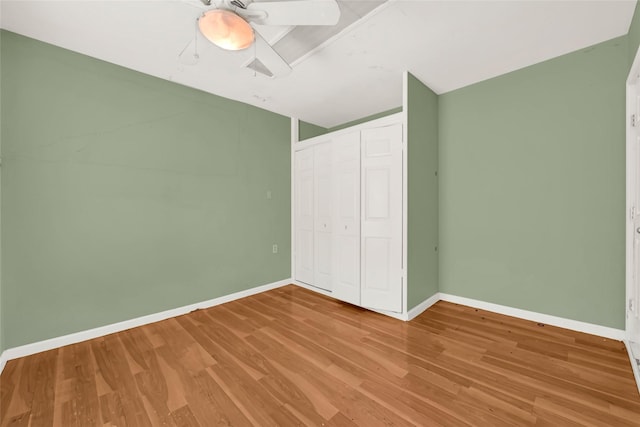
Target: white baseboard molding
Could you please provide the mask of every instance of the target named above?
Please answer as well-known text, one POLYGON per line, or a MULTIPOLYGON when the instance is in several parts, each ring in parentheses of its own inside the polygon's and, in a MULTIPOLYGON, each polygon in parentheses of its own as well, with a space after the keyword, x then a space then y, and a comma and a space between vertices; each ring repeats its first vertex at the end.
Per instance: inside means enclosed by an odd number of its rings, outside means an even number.
POLYGON ((3 351, 0 355, 0 374, 1 374, 8 360, 6 355, 6 351, 3 351))
POLYGON ((480 309, 510 316, 532 321, 590 334, 608 338, 619 341, 623 341, 627 335, 624 330, 574 320, 506 306, 482 301, 448 294, 444 293, 440 293, 441 300, 468 306, 480 309))
MULTIPOLYGON (((332 297, 332 292, 290 279, 280 281, 264 285, 205 301, 121 322, 25 345, 7 349, 0 354, 0 374, 4 368, 7 361, 37 353, 92 339, 185 314, 198 309, 204 309, 287 285, 292 284, 332 297)), ((625 342, 631 360, 633 360, 626 338, 626 332, 622 330, 554 316, 443 293, 437 293, 428 298, 405 314, 373 310, 382 314, 405 321, 412 320, 440 300, 451 302, 497 313, 577 331, 625 342)), ((640 391, 640 375, 637 365, 633 368, 640 391)))
MULTIPOLYGON (((626 338, 626 332, 623 330, 560 317, 511 307, 454 295, 439 292, 428 298, 413 308, 407 313, 398 313, 380 310, 370 309, 369 310, 398 319, 405 321, 410 321, 425 311, 437 302, 441 300, 472 307, 505 315, 559 327, 615 340, 622 341, 626 338)), ((296 285, 330 297, 332 297, 332 292, 301 282, 293 280, 292 283, 296 285)))
POLYGON ((394 318, 404 321, 410 321, 416 317, 421 314, 434 304, 440 300, 438 292, 419 304, 410 310, 406 313, 400 313, 381 310, 372 309, 365 307, 363 308, 394 318))
POLYGON ((409 321, 413 319, 421 314, 429 308, 440 300, 440 294, 436 293, 419 304, 407 312, 406 320, 409 321))
POLYGON ((291 278, 259 286, 242 291, 205 301, 160 312, 124 321, 87 330, 24 345, 4 350, 0 356, 0 374, 7 361, 49 350, 107 335, 186 314, 195 310, 208 308, 284 286, 292 283, 291 278))
POLYGON ((627 350, 632 369, 638 390, 640 394, 640 368, 636 362, 636 358, 640 357, 640 355, 635 355, 632 350, 631 345, 628 339, 624 339, 624 343, 627 350))

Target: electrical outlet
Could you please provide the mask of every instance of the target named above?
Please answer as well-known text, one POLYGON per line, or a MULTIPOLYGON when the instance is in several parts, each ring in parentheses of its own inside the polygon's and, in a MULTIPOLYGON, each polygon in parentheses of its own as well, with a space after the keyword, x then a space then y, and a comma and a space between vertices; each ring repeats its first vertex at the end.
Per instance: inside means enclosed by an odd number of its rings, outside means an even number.
POLYGON ((275 243, 272 247, 272 251, 274 254, 278 253, 278 245, 276 244, 275 243))

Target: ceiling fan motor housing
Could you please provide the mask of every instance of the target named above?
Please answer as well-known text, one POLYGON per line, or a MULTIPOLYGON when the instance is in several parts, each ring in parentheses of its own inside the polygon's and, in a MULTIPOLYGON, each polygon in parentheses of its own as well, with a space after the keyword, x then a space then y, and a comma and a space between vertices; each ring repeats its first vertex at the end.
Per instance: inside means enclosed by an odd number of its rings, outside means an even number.
POLYGON ((230 3, 232 5, 238 7, 242 9, 246 9, 248 6, 252 1, 253 0, 231 0, 230 3))

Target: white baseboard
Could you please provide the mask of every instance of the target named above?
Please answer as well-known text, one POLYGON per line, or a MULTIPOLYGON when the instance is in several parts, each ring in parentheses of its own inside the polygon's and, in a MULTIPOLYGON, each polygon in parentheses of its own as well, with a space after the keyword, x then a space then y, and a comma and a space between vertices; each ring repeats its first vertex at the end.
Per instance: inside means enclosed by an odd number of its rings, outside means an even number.
POLYGON ((438 292, 419 304, 410 310, 406 313, 401 313, 372 309, 368 309, 370 310, 390 317, 405 321, 410 321, 416 317, 421 314, 434 304, 440 300, 438 292))
POLYGON ((88 340, 167 319, 185 314, 198 309, 204 309, 284 286, 292 283, 291 278, 259 286, 242 291, 209 300, 132 319, 83 331, 11 348, 4 350, 0 357, 0 374, 7 361, 45 351, 88 340))
POLYGON ((640 394, 640 368, 636 361, 636 357, 640 357, 640 355, 634 355, 629 340, 625 339, 624 343, 627 350, 632 369, 636 383, 640 394))
MULTIPOLYGON (((37 353, 84 341, 185 314, 198 309, 204 309, 287 285, 292 284, 332 297, 332 292, 290 279, 280 281, 252 288, 206 301, 185 306, 121 322, 25 345, 7 349, 0 354, 0 374, 4 368, 7 361, 37 353)), ((382 314, 405 321, 412 320, 440 300, 451 302, 510 316, 604 337, 625 342, 629 350, 625 330, 617 329, 539 313, 453 295, 444 293, 436 293, 413 308, 407 314, 381 311, 376 311, 382 314)), ((634 366, 634 373, 640 389, 640 377, 637 366, 634 366)))
POLYGON ((444 293, 439 293, 441 300, 468 306, 480 309, 510 316, 581 332, 604 337, 620 341, 625 340, 626 334, 624 330, 559 317, 520 309, 502 305, 457 296, 444 293))
POLYGON ((6 351, 3 351, 0 355, 0 374, 1 374, 8 360, 7 358, 6 351))
POLYGON ((440 300, 440 294, 436 293, 419 304, 413 308, 407 313, 406 320, 409 321, 421 314, 429 308, 440 300))

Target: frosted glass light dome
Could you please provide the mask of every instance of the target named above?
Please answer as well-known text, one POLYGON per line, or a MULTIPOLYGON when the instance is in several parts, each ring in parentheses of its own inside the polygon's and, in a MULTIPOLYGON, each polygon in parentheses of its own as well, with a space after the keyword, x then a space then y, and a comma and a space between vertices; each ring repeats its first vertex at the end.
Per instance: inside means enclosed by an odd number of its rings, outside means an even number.
POLYGON ((201 32, 209 41, 223 49, 233 51, 248 48, 254 42, 255 36, 252 28, 247 21, 238 15, 230 11, 222 9, 218 9, 205 12, 198 20, 198 25, 201 32))

